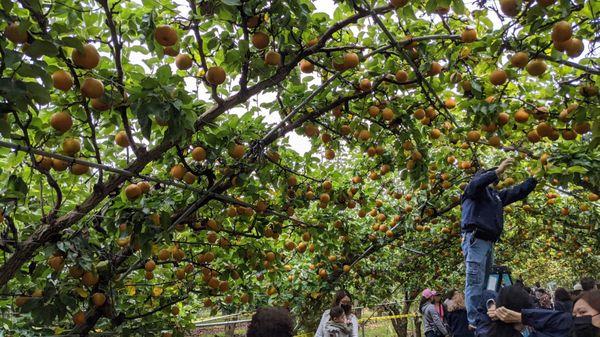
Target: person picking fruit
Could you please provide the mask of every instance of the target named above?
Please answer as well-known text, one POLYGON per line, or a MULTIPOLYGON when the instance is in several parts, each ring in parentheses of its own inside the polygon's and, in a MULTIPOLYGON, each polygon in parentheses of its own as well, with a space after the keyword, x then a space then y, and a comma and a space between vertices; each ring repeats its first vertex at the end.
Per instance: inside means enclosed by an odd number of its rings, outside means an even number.
POLYGON ((525 198, 533 191, 537 184, 537 180, 532 176, 522 183, 511 188, 497 190, 491 186, 496 185, 503 174, 514 162, 514 158, 507 158, 498 167, 476 173, 466 187, 461 199, 462 211, 461 219, 462 249, 465 261, 466 273, 465 293, 467 314, 470 328, 474 329, 477 315, 476 308, 481 299, 493 262, 493 252, 494 244, 500 239, 503 229, 503 207, 525 198))

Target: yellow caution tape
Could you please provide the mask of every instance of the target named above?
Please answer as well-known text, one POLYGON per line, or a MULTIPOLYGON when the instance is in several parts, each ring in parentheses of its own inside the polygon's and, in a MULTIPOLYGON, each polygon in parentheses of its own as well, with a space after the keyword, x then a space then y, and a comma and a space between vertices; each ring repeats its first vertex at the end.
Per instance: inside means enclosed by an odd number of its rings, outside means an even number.
POLYGON ((366 318, 362 318, 358 320, 360 324, 361 323, 375 321, 382 321, 394 319, 399 318, 406 318, 415 317, 418 315, 415 313, 410 313, 408 314, 404 314, 389 316, 381 316, 366 318))
MULTIPOLYGON (((382 321, 394 319, 399 318, 405 318, 416 317, 419 315, 416 313, 411 313, 407 314, 404 314, 388 316, 381 316, 366 318, 362 318, 358 320, 359 323, 370 322, 382 321)), ((295 337, 309 337, 314 336, 314 333, 304 333, 294 336, 295 337)))

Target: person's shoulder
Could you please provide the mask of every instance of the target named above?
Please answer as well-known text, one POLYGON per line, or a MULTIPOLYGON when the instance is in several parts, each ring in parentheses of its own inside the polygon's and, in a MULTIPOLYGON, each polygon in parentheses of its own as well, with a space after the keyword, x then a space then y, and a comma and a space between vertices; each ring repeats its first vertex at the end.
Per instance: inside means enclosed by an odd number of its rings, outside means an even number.
POLYGON ((454 309, 452 310, 447 310, 446 314, 449 316, 455 316, 461 314, 461 310, 465 310, 463 309, 452 308, 454 309))

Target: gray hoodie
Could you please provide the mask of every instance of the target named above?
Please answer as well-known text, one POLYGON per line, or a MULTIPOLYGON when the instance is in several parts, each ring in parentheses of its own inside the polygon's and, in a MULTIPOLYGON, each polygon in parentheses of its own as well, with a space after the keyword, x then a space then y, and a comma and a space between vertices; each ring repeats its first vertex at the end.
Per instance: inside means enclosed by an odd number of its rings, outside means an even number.
MULTIPOLYGON (((318 329, 313 337, 328 337, 325 328, 326 324, 330 321, 329 309, 323 313, 318 329)), ((358 326, 359 326, 357 318, 354 314, 349 314, 351 315, 346 315, 351 324, 349 337, 359 337, 358 330, 358 326)))
POLYGON ((439 315, 435 309, 432 303, 428 302, 423 305, 421 309, 423 316, 423 324, 425 332, 432 331, 436 331, 440 333, 445 336, 449 334, 444 323, 439 315))
POLYGON ((352 332, 351 327, 352 329, 351 323, 346 324, 342 323, 338 323, 333 321, 328 321, 325 325, 325 329, 324 327, 326 337, 350 337, 352 332))

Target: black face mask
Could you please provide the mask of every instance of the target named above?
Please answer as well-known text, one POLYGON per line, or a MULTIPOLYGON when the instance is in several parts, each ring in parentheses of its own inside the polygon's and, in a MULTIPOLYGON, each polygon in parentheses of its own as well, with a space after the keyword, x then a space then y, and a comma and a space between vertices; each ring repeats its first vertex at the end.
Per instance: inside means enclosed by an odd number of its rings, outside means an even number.
POLYGON ((600 336, 600 328, 596 327, 592 324, 592 320, 593 316, 589 315, 584 316, 573 317, 573 326, 571 332, 571 337, 596 337, 600 336))
POLYGON ((342 304, 340 305, 341 307, 347 315, 351 313, 351 308, 352 308, 350 304, 342 304))

